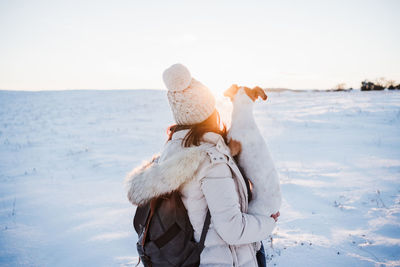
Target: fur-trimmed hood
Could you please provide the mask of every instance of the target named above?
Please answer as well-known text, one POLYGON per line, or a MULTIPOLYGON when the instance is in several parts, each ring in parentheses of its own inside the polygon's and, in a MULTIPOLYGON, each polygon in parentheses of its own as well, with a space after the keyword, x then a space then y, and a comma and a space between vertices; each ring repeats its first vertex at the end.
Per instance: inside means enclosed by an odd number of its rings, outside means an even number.
POLYGON ((160 163, 160 159, 159 155, 154 156, 152 160, 144 163, 130 172, 125 179, 125 185, 128 193, 127 195, 130 202, 135 205, 142 205, 154 198, 169 193, 178 189, 184 183, 192 180, 201 163, 207 156, 207 152, 202 147, 192 147, 183 149, 172 155, 160 163))

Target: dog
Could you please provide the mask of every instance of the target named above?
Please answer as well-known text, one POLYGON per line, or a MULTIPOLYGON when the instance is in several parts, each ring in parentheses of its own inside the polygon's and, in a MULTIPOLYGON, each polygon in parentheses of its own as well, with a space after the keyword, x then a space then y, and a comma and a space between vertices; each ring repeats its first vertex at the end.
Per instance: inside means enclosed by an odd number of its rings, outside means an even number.
POLYGON ((258 87, 250 88, 233 85, 224 92, 224 96, 229 97, 233 104, 231 126, 228 132, 228 143, 231 150, 231 154, 237 158, 239 167, 243 170, 243 174, 250 180, 252 189, 252 199, 249 204, 248 214, 260 214, 275 218, 279 216, 279 210, 282 200, 279 177, 266 143, 257 126, 253 114, 253 103, 260 97, 263 101, 267 100, 267 96, 262 88, 258 87))

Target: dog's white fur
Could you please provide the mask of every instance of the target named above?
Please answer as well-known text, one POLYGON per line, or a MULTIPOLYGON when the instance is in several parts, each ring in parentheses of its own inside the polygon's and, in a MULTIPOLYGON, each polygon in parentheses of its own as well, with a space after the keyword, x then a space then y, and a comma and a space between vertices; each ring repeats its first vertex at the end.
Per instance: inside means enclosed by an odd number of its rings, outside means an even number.
POLYGON ((232 123, 228 133, 228 140, 236 140, 240 142, 242 149, 238 157, 238 164, 243 170, 246 177, 252 182, 253 186, 252 194, 253 198, 249 205, 248 213, 253 214, 260 214, 269 216, 278 212, 282 201, 279 179, 274 163, 267 147, 266 143, 259 130, 254 119, 253 112, 253 102, 242 87, 239 89, 233 99, 232 123))

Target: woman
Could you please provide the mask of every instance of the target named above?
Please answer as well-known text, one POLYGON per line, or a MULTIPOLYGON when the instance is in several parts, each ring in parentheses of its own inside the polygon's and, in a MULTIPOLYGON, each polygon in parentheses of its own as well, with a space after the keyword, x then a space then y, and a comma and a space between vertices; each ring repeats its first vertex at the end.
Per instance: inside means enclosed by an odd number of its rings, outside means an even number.
POLYGON ((158 168, 149 168, 147 164, 135 170, 127 176, 128 198, 133 204, 138 205, 145 203, 154 197, 163 195, 178 189, 194 230, 195 241, 199 241, 205 217, 209 208, 211 216, 211 222, 205 241, 205 247, 201 255, 200 266, 258 266, 256 252, 261 250, 261 240, 267 238, 274 228, 278 214, 270 217, 258 215, 247 214, 249 192, 249 187, 234 161, 226 144, 226 132, 225 125, 221 124, 219 115, 215 108, 215 100, 210 90, 192 77, 187 68, 180 64, 175 64, 164 72, 163 78, 168 90, 168 100, 177 124, 169 128, 169 137, 162 153, 156 160, 158 168))

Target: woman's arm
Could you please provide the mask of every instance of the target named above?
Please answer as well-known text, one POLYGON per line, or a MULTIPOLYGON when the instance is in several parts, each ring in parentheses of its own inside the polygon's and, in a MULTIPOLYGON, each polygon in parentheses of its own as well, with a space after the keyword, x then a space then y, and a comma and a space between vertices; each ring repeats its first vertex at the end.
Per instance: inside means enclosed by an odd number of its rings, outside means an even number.
POLYGON ((230 168, 226 163, 213 164, 201 181, 202 183, 201 187, 209 208, 211 215, 211 219, 217 232, 225 242, 231 245, 247 244, 265 239, 271 233, 275 226, 275 220, 271 217, 259 215, 252 215, 241 212, 239 198, 230 168))

